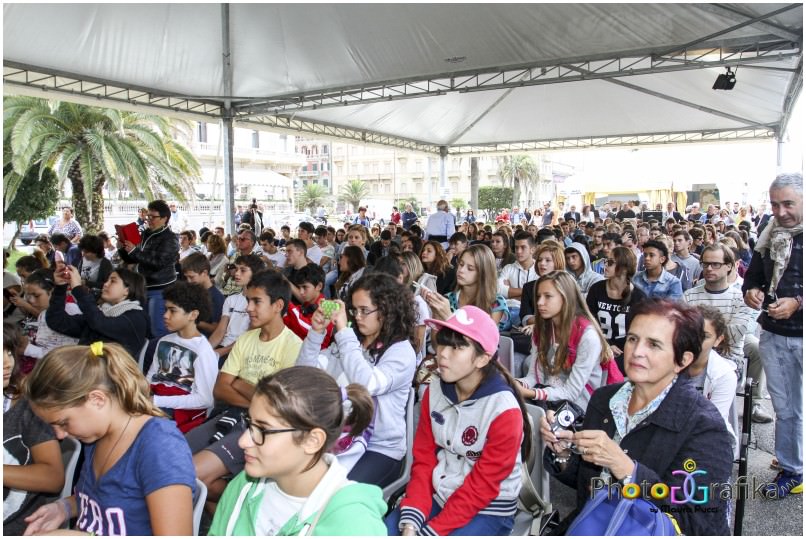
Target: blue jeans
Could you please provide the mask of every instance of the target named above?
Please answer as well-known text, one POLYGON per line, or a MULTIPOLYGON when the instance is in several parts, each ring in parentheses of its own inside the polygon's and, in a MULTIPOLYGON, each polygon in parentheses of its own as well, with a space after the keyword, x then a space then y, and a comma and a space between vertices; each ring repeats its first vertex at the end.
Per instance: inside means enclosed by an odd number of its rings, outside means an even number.
POLYGON ((803 469, 802 447, 803 365, 803 337, 785 337, 762 330, 760 335, 759 348, 766 377, 766 384, 776 416, 775 427, 775 451, 780 467, 788 472, 801 474, 803 469))
MULTIPOLYGON (((498 516, 477 514, 471 521, 464 526, 454 530, 448 535, 453 536, 507 536, 511 533, 514 523, 514 516, 498 516)), ((399 523, 401 513, 399 505, 384 519, 387 526, 387 531, 389 536, 400 536, 399 523)), ((426 521, 426 525, 441 512, 442 509, 434 498, 432 501, 432 509, 430 514, 426 521)))
POLYGON ((164 323, 163 317, 165 312, 165 305, 162 290, 147 290, 148 312, 150 323, 151 337, 162 337, 168 333, 164 323))
POLYGON ((333 269, 326 274, 325 284, 323 290, 326 299, 332 299, 332 287, 336 282, 338 278, 338 270, 333 269))
POLYGON ((401 460, 396 460, 388 456, 372 451, 366 451, 362 457, 358 460, 348 475, 348 479, 358 482, 377 485, 382 488, 387 486, 400 477, 402 462, 401 460))
POLYGON ((519 314, 520 310, 520 306, 515 307, 513 306, 509 306, 510 321, 511 327, 515 327, 520 326, 521 321, 519 314))

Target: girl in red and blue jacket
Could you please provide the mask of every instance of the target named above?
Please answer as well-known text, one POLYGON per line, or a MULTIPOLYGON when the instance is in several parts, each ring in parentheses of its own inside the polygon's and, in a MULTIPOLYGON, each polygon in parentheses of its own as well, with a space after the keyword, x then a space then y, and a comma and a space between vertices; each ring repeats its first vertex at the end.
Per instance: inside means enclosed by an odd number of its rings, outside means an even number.
POLYGON ((386 518, 389 535, 508 535, 512 529, 521 482, 521 463, 531 450, 531 431, 525 409, 514 381, 497 363, 498 334, 497 325, 487 313, 473 306, 458 308, 447 321, 427 320, 427 324, 437 332, 434 338, 440 377, 434 377, 423 398, 420 419, 414 442, 411 478, 401 505, 386 518))

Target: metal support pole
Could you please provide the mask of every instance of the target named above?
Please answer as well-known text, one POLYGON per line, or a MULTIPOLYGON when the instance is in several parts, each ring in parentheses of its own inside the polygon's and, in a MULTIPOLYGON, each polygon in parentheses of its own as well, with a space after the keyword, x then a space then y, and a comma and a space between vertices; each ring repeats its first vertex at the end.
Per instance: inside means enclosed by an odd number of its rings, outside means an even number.
MULTIPOLYGON (((234 200, 234 169, 233 150, 234 142, 232 100, 226 99, 224 103, 222 123, 223 135, 224 196, 225 228, 230 234, 235 234, 234 211, 235 207, 234 200)), ((223 86, 223 94, 230 97, 233 93, 233 78, 230 43, 230 23, 229 4, 223 2, 221 9, 222 42, 223 86)))
POLYGON ((447 160, 448 150, 447 146, 441 146, 440 149, 440 194, 440 198, 447 200, 449 195, 447 187, 447 160))
POLYGON ((231 110, 228 106, 224 111, 228 116, 222 119, 223 137, 223 142, 224 194, 225 228, 230 234, 235 234, 234 209, 235 209, 234 198, 234 174, 233 141, 234 136, 233 127, 233 118, 230 116, 231 110))

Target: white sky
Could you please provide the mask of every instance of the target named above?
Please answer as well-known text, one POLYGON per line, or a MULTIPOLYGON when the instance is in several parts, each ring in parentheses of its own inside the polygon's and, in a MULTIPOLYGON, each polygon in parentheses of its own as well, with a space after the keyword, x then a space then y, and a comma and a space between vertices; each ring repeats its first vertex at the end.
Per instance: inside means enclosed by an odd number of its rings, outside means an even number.
POLYGON ((591 189, 602 192, 631 189, 635 192, 650 188, 668 188, 674 184, 675 190, 689 190, 692 183, 714 183, 718 185, 722 201, 741 201, 745 192, 749 203, 757 202, 764 194, 769 184, 778 172, 803 171, 804 145, 806 138, 806 106, 803 99, 797 99, 782 149, 782 166, 777 167, 777 144, 774 140, 715 143, 698 143, 584 150, 564 150, 552 152, 552 159, 575 167, 577 173, 573 180, 582 190, 591 189))

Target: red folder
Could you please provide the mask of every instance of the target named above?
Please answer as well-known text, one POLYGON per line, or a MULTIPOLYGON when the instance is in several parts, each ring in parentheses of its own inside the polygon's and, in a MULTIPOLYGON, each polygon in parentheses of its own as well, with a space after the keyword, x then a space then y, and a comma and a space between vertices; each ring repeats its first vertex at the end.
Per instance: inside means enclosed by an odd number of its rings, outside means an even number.
POLYGON ((140 243, 141 237, 138 227, 138 225, 134 222, 124 225, 115 225, 115 227, 119 240, 124 241, 129 241, 136 245, 140 243))

